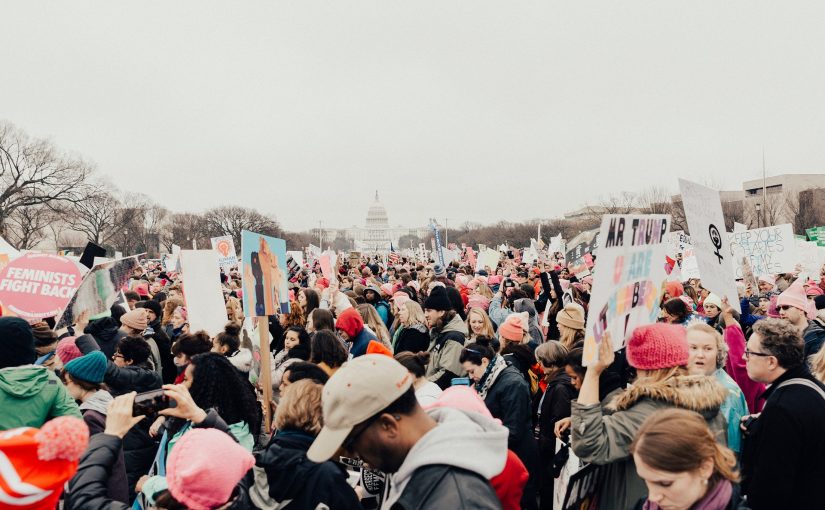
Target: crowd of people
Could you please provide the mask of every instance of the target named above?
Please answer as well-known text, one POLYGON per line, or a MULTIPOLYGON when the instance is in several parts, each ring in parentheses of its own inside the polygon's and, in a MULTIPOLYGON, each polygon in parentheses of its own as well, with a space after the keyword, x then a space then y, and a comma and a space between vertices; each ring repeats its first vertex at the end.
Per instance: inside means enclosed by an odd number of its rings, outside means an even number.
POLYGON ((129 283, 125 306, 116 303, 108 316, 91 321, 82 313, 71 327, 55 330, 53 317, 33 324, 16 317, 0 317, 0 462, 0 504, 15 508, 114 509, 118 508, 209 509, 409 509, 458 508, 551 509, 568 481, 561 473, 573 466, 592 466, 599 479, 587 508, 695 510, 803 508, 818 507, 817 481, 825 477, 825 268, 818 281, 795 274, 761 275, 757 289, 738 281, 740 313, 696 279, 665 282, 660 301, 660 321, 635 328, 626 339, 603 338, 597 361, 583 367, 584 340, 593 276, 578 277, 556 262, 522 263, 504 256, 497 266, 476 270, 467 262, 438 263, 363 257, 340 260, 333 276, 309 265, 291 276, 289 313, 268 317, 244 317, 242 275, 236 268, 221 273, 227 317, 225 329, 215 334, 190 329, 186 305, 186 275, 164 270, 158 262, 144 261, 129 283), (268 329, 271 341, 262 347, 252 330, 268 329), (271 402, 262 402, 263 384, 271 384, 271 402))

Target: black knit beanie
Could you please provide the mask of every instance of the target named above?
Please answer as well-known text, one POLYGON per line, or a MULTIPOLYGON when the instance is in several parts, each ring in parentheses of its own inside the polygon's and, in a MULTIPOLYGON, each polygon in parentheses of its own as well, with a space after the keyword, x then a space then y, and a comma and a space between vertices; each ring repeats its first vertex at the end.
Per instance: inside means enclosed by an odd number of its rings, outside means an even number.
POLYGON ((29 324, 24 319, 13 317, 0 317, 0 368, 15 367, 34 363, 37 358, 32 330, 29 324))

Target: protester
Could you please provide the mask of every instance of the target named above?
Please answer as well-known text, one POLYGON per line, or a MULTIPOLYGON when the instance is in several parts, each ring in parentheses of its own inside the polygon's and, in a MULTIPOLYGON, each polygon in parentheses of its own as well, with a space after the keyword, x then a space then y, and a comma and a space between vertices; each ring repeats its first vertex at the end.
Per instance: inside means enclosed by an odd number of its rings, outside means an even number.
POLYGON ((488 479, 502 472, 507 458, 507 429, 482 415, 449 408, 438 408, 426 413, 417 402, 410 372, 396 361, 383 355, 365 355, 351 361, 334 374, 325 386, 322 398, 324 426, 306 454, 313 462, 325 462, 342 447, 365 461, 372 467, 388 474, 381 507, 413 509, 436 508, 467 509, 498 509, 502 506, 488 479))
POLYGON ((536 477, 538 470, 538 448, 533 433, 530 388, 521 373, 493 351, 487 343, 474 343, 465 346, 460 355, 460 362, 471 379, 478 394, 485 403, 493 417, 500 419, 509 431, 508 448, 515 452, 528 470, 530 477, 523 491, 522 508, 536 508, 536 477))
POLYGON ((282 394, 286 387, 300 380, 309 379, 323 386, 328 381, 329 377, 323 369, 314 363, 302 361, 299 361, 287 367, 282 378, 280 390, 282 394))
MULTIPOLYGON (((168 489, 156 495, 156 508, 170 510, 184 509, 249 508, 246 504, 234 505, 235 500, 244 496, 236 490, 237 485, 255 463, 254 457, 235 442, 233 438, 225 432, 211 428, 199 428, 183 436, 169 457, 167 475, 168 489)), ((125 436, 144 416, 132 417, 133 393, 116 398, 107 416, 105 432, 90 439, 88 449, 82 458, 76 474, 69 486, 74 509, 89 510, 105 508, 111 510, 126 510, 132 507, 106 498, 106 480, 125 436)), ((181 398, 178 407, 162 411, 182 417, 190 416, 198 428, 209 417, 207 413, 181 398)), ((170 389, 170 396, 177 395, 170 389)))
POLYGON ((701 375, 714 376, 728 391, 728 396, 722 404, 720 410, 727 422, 727 446, 737 454, 741 451, 741 436, 739 428, 740 420, 749 413, 744 394, 734 380, 725 372, 724 368, 728 354, 728 347, 719 331, 708 324, 697 322, 688 327, 686 336, 689 347, 688 373, 692 375, 701 375))
POLYGON ((61 416, 72 416, 80 418, 81 414, 73 399, 54 372, 42 366, 33 365, 37 357, 32 329, 27 322, 19 318, 9 317, 0 317, 0 337, 2 341, 0 352, 0 417, 0 430, 7 430, 19 427, 41 427, 47 420, 61 416))
POLYGON ((60 359, 56 354, 56 350, 58 342, 58 337, 47 323, 42 321, 31 325, 34 339, 37 358, 34 364, 43 366, 50 370, 60 369, 63 365, 60 359))
POLYGON ((560 342, 551 340, 537 347, 535 353, 536 359, 540 362, 544 371, 544 379, 546 386, 537 407, 537 435, 539 451, 539 462, 537 479, 540 498, 540 510, 552 510, 553 506, 554 472, 554 460, 556 456, 556 438, 554 432, 556 423, 561 419, 569 417, 571 413, 571 401, 576 398, 577 392, 565 370, 565 365, 569 352, 560 342))
POLYGON ((320 306, 320 296, 315 290, 307 288, 300 288, 296 294, 296 298, 304 313, 304 320, 306 321, 311 313, 320 306))
POLYGON ((392 348, 391 338, 387 327, 377 313, 374 307, 368 304, 360 304, 355 307, 361 316, 365 326, 375 334, 377 340, 388 348, 392 348))
POLYGON ((572 302, 565 305, 563 309, 556 314, 556 321, 559 334, 558 338, 562 345, 568 350, 573 349, 582 345, 584 340, 585 318, 585 312, 580 304, 572 302))
POLYGON ((638 476, 645 481, 649 494, 634 507, 639 510, 673 509, 721 510, 745 508, 737 484, 736 458, 733 452, 718 444, 702 416, 694 412, 681 409, 667 409, 656 412, 644 421, 630 446, 638 476))
POLYGON ((355 308, 348 308, 341 313, 336 320, 335 327, 340 337, 351 345, 349 351, 354 358, 365 354, 370 340, 377 340, 376 335, 370 329, 365 326, 360 314, 355 308))
POLYGON ((241 337, 240 339, 241 326, 236 323, 229 322, 224 326, 224 330, 216 335, 213 340, 212 351, 220 354, 226 357, 239 373, 247 377, 252 368, 253 360, 253 355, 251 350, 241 346, 241 337))
POLYGON ((493 338, 496 334, 492 322, 484 309, 476 307, 472 307, 468 310, 466 323, 469 334, 467 341, 474 342, 478 337, 493 338))
POLYGON ((306 452, 322 428, 322 396, 323 386, 310 380, 300 380, 288 386, 284 391, 275 415, 274 423, 277 431, 265 449, 255 454, 256 467, 247 474, 241 486, 246 487, 250 502, 258 508, 305 509, 325 508, 338 509, 360 509, 361 505, 352 487, 348 485, 345 470, 339 465, 331 461, 316 463, 307 459, 306 452))
POLYGON ((293 363, 301 361, 298 357, 290 357, 290 353, 292 349, 299 346, 303 346, 308 352, 311 348, 311 340, 309 335, 303 328, 296 326, 292 326, 285 331, 284 336, 284 349, 278 352, 271 361, 271 381, 273 389, 273 398, 277 403, 279 390, 284 371, 293 363))
POLYGON ((685 325, 696 318, 688 304, 682 298, 673 298, 664 302, 662 309, 662 313, 664 322, 671 324, 685 325))
POLYGON ((393 350, 396 354, 407 351, 415 353, 428 350, 430 340, 429 333, 425 323, 426 321, 423 310, 418 303, 408 299, 402 303, 399 307, 397 318, 398 326, 394 335, 393 346, 393 350))
MULTIPOLYGON (((161 324, 162 308, 160 303, 154 299, 140 302, 136 307, 145 309, 148 323, 143 337, 150 336, 156 345, 159 351, 161 375, 164 383, 172 383, 177 376, 177 373, 171 353, 171 341, 161 324)), ((123 321, 123 317, 121 317, 121 322, 123 321)))
POLYGON ((316 332, 312 335, 311 344, 311 362, 316 364, 329 376, 333 375, 348 359, 349 356, 346 349, 338 338, 329 331, 324 330, 316 332))
POLYGON ((522 344, 530 344, 531 350, 535 350, 538 344, 532 343, 532 338, 529 333, 529 315, 525 312, 520 313, 512 313, 501 323, 497 331, 502 347, 506 347, 509 343, 522 344))
POLYGON ((183 382, 186 368, 190 362, 192 357, 199 354, 211 351, 213 346, 209 334, 205 331, 201 330, 193 333, 185 333, 178 337, 178 340, 171 346, 171 353, 173 356, 173 362, 176 368, 177 374, 173 384, 179 384, 183 382))
MULTIPOLYGON (((251 452, 255 442, 254 436, 258 434, 260 422, 259 409, 253 393, 248 391, 245 383, 227 358, 219 354, 210 352, 194 356, 186 369, 186 375, 182 386, 187 388, 193 402, 201 409, 215 409, 226 424, 228 431, 243 448, 251 452)), ((162 427, 157 433, 166 436, 161 442, 161 450, 155 460, 160 473, 167 472, 165 466, 170 455, 182 438, 192 430, 194 425, 193 421, 172 417, 164 419, 162 427)), ((143 477, 138 483, 137 490, 143 493, 150 503, 154 502, 154 495, 167 487, 168 480, 161 475, 143 477)))
POLYGON ((805 344, 796 325, 786 319, 765 319, 756 323, 744 354, 747 361, 748 374, 754 380, 770 385, 764 394, 765 407, 752 424, 744 424, 746 438, 742 460, 744 491, 747 495, 748 505, 755 510, 782 508, 804 508, 821 499, 818 484, 825 476, 825 435, 821 434, 825 426, 825 386, 811 375, 805 363, 805 344))
POLYGON ((389 328, 393 321, 390 307, 387 301, 383 298, 381 289, 376 285, 368 285, 364 291, 364 296, 366 303, 373 307, 377 313, 385 327, 389 328))
POLYGON ((427 351, 414 353, 409 351, 404 351, 395 355, 395 359, 405 367, 414 377, 413 385, 418 402, 423 408, 434 403, 442 393, 442 389, 437 385, 425 378, 426 369, 430 356, 427 351))
POLYGON ((426 377, 444 390, 451 385, 454 378, 461 377, 464 373, 459 357, 467 335, 466 325, 452 308, 444 287, 435 287, 424 303, 425 318, 430 331, 430 362, 427 369, 426 377))
POLYGON ((604 478, 597 494, 604 508, 627 509, 646 493, 644 485, 636 473, 628 447, 643 421, 657 410, 672 407, 678 407, 699 412, 711 425, 713 431, 724 441, 725 422, 719 410, 729 393, 712 377, 686 375, 689 353, 685 328, 679 325, 657 324, 635 328, 627 345, 627 360, 637 371, 638 377, 632 386, 612 400, 608 407, 611 414, 606 414, 601 405, 599 395, 600 377, 616 358, 609 335, 603 337, 599 346, 598 359, 588 365, 577 401, 572 403, 570 428, 572 449, 581 460, 602 466, 604 478))
POLYGON ((797 280, 777 297, 777 307, 780 317, 794 326, 803 338, 805 343, 804 354, 806 358, 815 354, 820 350, 825 340, 825 328, 813 320, 809 320, 808 315, 811 305, 806 295, 801 280, 797 280))
POLYGON ((313 333, 317 331, 326 330, 333 332, 335 332, 335 318, 329 310, 319 308, 312 311, 308 316, 306 325, 306 329, 309 333, 313 333))

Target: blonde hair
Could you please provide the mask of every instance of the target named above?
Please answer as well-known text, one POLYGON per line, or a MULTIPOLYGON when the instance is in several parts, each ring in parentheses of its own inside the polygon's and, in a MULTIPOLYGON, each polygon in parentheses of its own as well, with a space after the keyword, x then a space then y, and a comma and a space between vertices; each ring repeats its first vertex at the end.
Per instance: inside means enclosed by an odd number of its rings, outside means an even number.
POLYGON ((309 379, 303 379, 287 386, 281 394, 280 399, 275 415, 274 424, 278 430, 291 429, 306 432, 314 436, 318 434, 322 427, 322 404, 321 399, 323 386, 309 379))
POLYGON ((401 306, 405 307, 408 312, 408 322, 407 326, 415 324, 425 324, 425 318, 423 310, 420 304, 416 301, 408 300, 401 306))
POLYGON ((470 322, 473 315, 479 315, 484 323, 482 332, 477 336, 485 336, 491 338, 495 338, 495 332, 491 321, 488 314, 481 308, 473 307, 468 310, 466 323, 470 338, 473 338, 473 331, 470 322))
POLYGON ((390 337, 387 329, 381 318, 373 306, 369 304, 364 303, 356 306, 356 308, 363 320, 365 325, 375 333, 379 341, 386 346, 391 348, 390 337))
POLYGON ((226 301, 229 306, 230 304, 231 313, 228 313, 228 320, 234 322, 243 323, 244 319, 243 309, 240 301, 237 297, 228 296, 226 301))
POLYGON ((725 364, 728 356, 728 346, 723 337, 714 327, 702 322, 692 322, 687 328, 688 333, 695 330, 709 335, 713 337, 716 344, 717 350, 716 369, 722 368, 725 364))
POLYGON ((559 323, 558 327, 560 335, 559 340, 563 347, 569 350, 579 346, 584 342, 584 330, 581 330, 568 327, 563 324, 559 323))
POLYGON ((488 285, 483 283, 479 283, 476 288, 477 293, 489 299, 493 299, 493 293, 489 286, 488 285))
POLYGON ((717 443, 704 418, 696 412, 677 408, 671 408, 656 412, 647 418, 638 431, 630 447, 630 453, 641 457, 644 463, 656 470, 672 473, 692 472, 699 469, 701 465, 709 459, 713 460, 713 472, 710 478, 710 488, 723 479, 736 482, 740 479, 736 468, 736 457, 730 449, 717 443))
POLYGON ((810 358, 810 368, 813 375, 819 380, 825 382, 825 348, 821 348, 815 355, 810 358))

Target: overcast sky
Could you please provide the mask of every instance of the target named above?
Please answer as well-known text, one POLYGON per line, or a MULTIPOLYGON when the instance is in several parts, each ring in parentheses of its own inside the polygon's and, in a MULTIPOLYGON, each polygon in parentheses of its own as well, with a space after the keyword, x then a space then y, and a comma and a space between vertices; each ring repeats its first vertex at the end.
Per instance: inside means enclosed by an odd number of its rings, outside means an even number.
POLYGON ((35 136, 51 137, 58 146, 83 154, 119 187, 144 193, 173 210, 200 210, 220 204, 236 203, 273 213, 288 230, 361 224, 378 188, 392 224, 421 225, 430 216, 483 223, 558 216, 608 192, 662 184, 676 190, 678 176, 740 189, 742 180, 760 177, 764 145, 770 174, 825 172, 825 1, 596 1, 584 2, 420 1, 302 1, 84 2, 4 1, 0 45, 4 69, 0 76, 0 116, 35 136))

